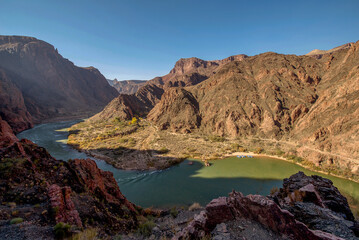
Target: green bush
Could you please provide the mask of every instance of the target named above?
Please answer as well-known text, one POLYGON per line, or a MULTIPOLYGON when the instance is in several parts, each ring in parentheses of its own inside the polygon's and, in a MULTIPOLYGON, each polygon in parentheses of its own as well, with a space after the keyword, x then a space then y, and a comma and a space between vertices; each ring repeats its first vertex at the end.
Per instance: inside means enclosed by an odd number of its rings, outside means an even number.
POLYGON ((162 154, 168 153, 170 150, 165 147, 160 148, 162 149, 157 150, 157 153, 162 154))
POLYGON ((23 222, 23 219, 21 218, 13 218, 10 222, 10 224, 18 224, 23 222))
POLYGON ((178 215, 178 211, 176 207, 173 207, 170 211, 170 215, 174 218, 176 218, 178 215))
POLYGON ((142 235, 146 237, 148 237, 152 234, 152 230, 155 226, 155 223, 152 221, 149 220, 139 225, 138 232, 142 235))
POLYGON ((281 156, 285 154, 285 152, 280 149, 277 149, 276 148, 275 153, 277 156, 281 156))
POLYGON ((71 235, 70 231, 71 227, 71 225, 63 223, 64 222, 59 222, 61 223, 56 224, 53 230, 54 230, 55 236, 56 238, 60 238, 61 239, 67 237, 71 235))
POLYGON ((225 140, 225 138, 220 136, 212 135, 208 137, 209 140, 213 142, 224 142, 225 140))

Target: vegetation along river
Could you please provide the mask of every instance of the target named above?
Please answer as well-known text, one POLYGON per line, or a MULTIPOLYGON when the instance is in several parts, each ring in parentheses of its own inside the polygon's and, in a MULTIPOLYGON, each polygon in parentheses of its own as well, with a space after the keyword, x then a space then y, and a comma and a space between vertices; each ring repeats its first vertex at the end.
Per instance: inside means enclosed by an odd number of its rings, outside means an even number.
MULTIPOLYGON (((212 161, 212 166, 206 167, 199 161, 194 161, 194 165, 189 165, 187 160, 178 165, 165 170, 155 171, 125 171, 114 168, 103 161, 94 159, 101 169, 113 172, 114 176, 118 183, 121 191, 130 201, 143 207, 168 207, 176 205, 189 205, 195 202, 204 205, 214 198, 221 196, 225 196, 232 190, 240 191, 245 194, 256 194, 267 195, 273 187, 281 187, 283 178, 286 178, 299 171, 303 171, 308 175, 316 174, 331 179, 336 187, 343 193, 351 198, 350 202, 359 202, 359 184, 351 181, 331 176, 310 171, 292 163, 272 158, 242 158, 232 157, 227 159, 212 161)), ((68 121, 64 122, 49 123, 38 125, 17 135, 19 139, 25 138, 29 139, 40 146, 45 147, 55 158, 65 160, 77 158, 92 158, 83 153, 79 152, 66 144, 68 132, 58 130, 70 127, 79 121, 68 121)))

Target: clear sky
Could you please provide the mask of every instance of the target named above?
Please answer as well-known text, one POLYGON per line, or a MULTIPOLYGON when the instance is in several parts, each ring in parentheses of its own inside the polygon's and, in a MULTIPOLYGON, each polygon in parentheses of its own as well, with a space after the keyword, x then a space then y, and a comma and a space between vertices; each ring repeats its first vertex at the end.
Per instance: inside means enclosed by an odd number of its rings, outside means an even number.
POLYGON ((224 0, 117 0, 86 1, 78 0, 0 0, 0 35, 19 35, 32 36, 50 43, 55 46, 64 57, 69 59, 79 66, 95 66, 108 78, 129 79, 148 79, 167 74, 179 58, 198 57, 206 60, 219 59, 241 53, 252 55, 268 51, 290 54, 304 54, 316 48, 326 50, 345 43, 359 40, 359 0, 315 0, 287 1, 267 0, 256 1, 224 0))

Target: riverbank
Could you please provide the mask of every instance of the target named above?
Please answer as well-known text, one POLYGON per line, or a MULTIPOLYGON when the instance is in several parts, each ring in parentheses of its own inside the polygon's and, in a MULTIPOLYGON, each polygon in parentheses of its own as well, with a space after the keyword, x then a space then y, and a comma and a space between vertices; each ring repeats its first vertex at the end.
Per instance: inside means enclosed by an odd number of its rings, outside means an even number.
POLYGON ((309 170, 320 173, 337 177, 342 179, 349 180, 354 182, 359 183, 359 180, 346 177, 339 175, 333 174, 329 172, 319 170, 312 168, 309 166, 302 164, 298 162, 295 162, 287 158, 280 156, 265 154, 259 154, 252 152, 235 152, 224 156, 224 158, 229 157, 239 156, 243 155, 247 156, 249 155, 255 157, 264 157, 277 159, 295 164, 309 170))
POLYGON ((187 134, 174 133, 169 131, 160 131, 147 120, 135 118, 131 121, 126 122, 115 119, 108 122, 92 122, 88 120, 74 125, 70 128, 68 140, 68 144, 79 150, 96 157, 104 160, 116 168, 128 170, 147 170, 164 169, 179 163, 185 159, 197 159, 205 161, 219 159, 230 156, 237 155, 251 155, 273 157, 296 164, 303 167, 314 171, 344 178, 352 181, 359 182, 359 175, 353 172, 341 162, 337 162, 333 160, 320 162, 298 156, 301 145, 278 141, 266 141, 256 138, 227 139, 223 137, 205 135, 200 132, 195 132, 187 134))
MULTIPOLYGON (((221 158, 218 156, 209 162, 215 163, 210 167, 204 167, 200 160, 193 161, 192 166, 186 161, 166 170, 152 171, 128 171, 117 169, 103 161, 97 161, 98 168, 111 172, 119 185, 122 193, 131 201, 144 207, 158 207, 169 208, 173 206, 187 206, 196 201, 203 206, 215 197, 227 195, 233 189, 240 191, 245 194, 255 194, 268 195, 271 189, 280 187, 282 179, 301 171, 309 175, 318 175, 317 173, 305 169, 291 162, 273 158, 246 158, 240 159, 233 157, 228 159, 223 152, 224 160, 213 160, 221 158)), ((77 122, 73 121, 38 125, 34 128, 19 134, 19 139, 26 138, 43 147, 58 159, 89 158, 85 153, 81 153, 66 144, 68 133, 67 129, 77 122)), ((202 138, 197 138, 192 135, 191 139, 184 140, 185 135, 167 133, 159 136, 165 140, 167 136, 178 142, 159 140, 158 149, 178 145, 178 149, 186 148, 186 144, 194 144, 199 141, 203 142, 206 150, 200 149, 203 153, 208 149, 219 152, 225 148, 230 148, 233 142, 216 138, 206 141, 202 138)), ((338 189, 346 195, 355 213, 359 211, 359 187, 358 183, 321 174, 326 178, 330 178, 338 189)), ((228 150, 228 155, 237 151, 228 150)), ((238 148, 234 144, 232 148, 238 148)), ((198 155, 196 159, 202 159, 198 155)))

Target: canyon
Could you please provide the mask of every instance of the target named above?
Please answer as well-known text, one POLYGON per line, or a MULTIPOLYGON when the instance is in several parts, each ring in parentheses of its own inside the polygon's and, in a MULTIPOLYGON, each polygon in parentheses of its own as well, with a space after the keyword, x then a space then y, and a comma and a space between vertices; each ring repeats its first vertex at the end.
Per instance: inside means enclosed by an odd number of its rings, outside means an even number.
POLYGON ((95 67, 81 68, 61 56, 53 46, 36 38, 15 36, 0 36, 0 238, 20 239, 81 237, 135 239, 200 239, 212 237, 216 239, 250 238, 258 234, 264 239, 359 239, 359 226, 347 200, 329 179, 297 173, 284 180, 281 189, 273 188, 268 196, 253 194, 247 195, 234 191, 227 196, 214 199, 204 207, 194 204, 190 207, 163 209, 143 208, 129 201, 121 192, 113 173, 100 169, 93 159, 72 159, 65 161, 54 158, 46 149, 27 139, 20 140, 14 135, 43 122, 93 116, 63 131, 69 131, 68 144, 99 158, 118 168, 142 170, 167 168, 189 158, 198 158, 206 161, 220 158, 236 152, 248 152, 254 150, 260 153, 274 155, 272 151, 318 170, 327 172, 337 170, 336 174, 358 180, 359 168, 358 136, 359 62, 359 42, 346 44, 328 51, 316 50, 302 56, 280 54, 269 52, 254 56, 236 55, 220 60, 207 61, 197 58, 180 59, 167 75, 144 82, 126 82, 117 84, 117 90, 109 85, 104 76, 95 67))
POLYGON ((89 124, 100 120, 104 122, 117 118, 124 121, 130 120, 134 117, 144 118, 159 131, 167 131, 177 134, 198 134, 206 136, 214 135, 232 141, 239 140, 239 146, 249 138, 260 143, 255 146, 274 145, 267 151, 274 152, 280 148, 289 154, 309 160, 308 164, 329 171, 341 169, 340 175, 357 176, 359 168, 358 133, 359 53, 359 42, 344 45, 328 51, 315 51, 303 56, 287 55, 270 52, 253 56, 239 55, 216 61, 206 61, 196 58, 180 59, 168 75, 150 80, 134 94, 118 96, 101 112, 88 120, 89 124))
POLYGON ((63 58, 53 46, 45 42, 32 37, 14 36, 0 36, 0 109, 1 117, 8 122, 15 132, 20 132, 31 127, 35 124, 45 121, 52 121, 64 119, 73 119, 92 115, 97 112, 101 111, 103 107, 119 94, 118 92, 108 84, 104 76, 95 67, 77 67, 72 62, 67 59, 63 58))

